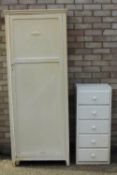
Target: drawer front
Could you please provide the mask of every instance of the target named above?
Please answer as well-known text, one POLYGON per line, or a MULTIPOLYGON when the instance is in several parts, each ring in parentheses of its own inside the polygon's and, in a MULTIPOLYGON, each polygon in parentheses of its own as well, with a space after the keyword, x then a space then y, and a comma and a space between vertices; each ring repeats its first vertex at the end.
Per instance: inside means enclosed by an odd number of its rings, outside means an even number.
POLYGON ((100 147, 104 148, 109 147, 109 135, 97 135, 94 134, 90 135, 79 135, 78 138, 78 142, 77 140, 78 144, 78 147, 87 148, 85 147, 89 148, 93 148, 100 147))
POLYGON ((109 91, 80 91, 79 93, 78 91, 77 98, 78 100, 78 104, 90 104, 94 105, 97 104, 95 105, 100 104, 110 104, 110 95, 109 91))
POLYGON ((79 104, 78 108, 78 112, 77 112, 79 120, 80 119, 109 119, 110 115, 110 109, 108 105, 106 106, 82 106, 84 105, 80 106, 79 104))
POLYGON ((108 161, 109 157, 109 150, 107 149, 79 149, 77 152, 77 157, 78 159, 76 160, 81 161, 108 161))
POLYGON ((78 123, 78 132, 81 133, 109 133, 109 126, 110 128, 109 124, 109 120, 85 120, 87 121, 83 120, 79 120, 78 123))

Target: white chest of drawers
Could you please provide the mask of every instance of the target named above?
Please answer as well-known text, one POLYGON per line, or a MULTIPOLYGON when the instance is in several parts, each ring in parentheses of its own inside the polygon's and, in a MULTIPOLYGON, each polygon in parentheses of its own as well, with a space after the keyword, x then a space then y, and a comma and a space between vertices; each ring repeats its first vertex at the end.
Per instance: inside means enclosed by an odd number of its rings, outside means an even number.
POLYGON ((110 86, 106 84, 78 84, 77 87, 77 112, 76 133, 76 164, 109 164, 110 162, 110 146, 111 126, 111 103, 112 91, 110 86))

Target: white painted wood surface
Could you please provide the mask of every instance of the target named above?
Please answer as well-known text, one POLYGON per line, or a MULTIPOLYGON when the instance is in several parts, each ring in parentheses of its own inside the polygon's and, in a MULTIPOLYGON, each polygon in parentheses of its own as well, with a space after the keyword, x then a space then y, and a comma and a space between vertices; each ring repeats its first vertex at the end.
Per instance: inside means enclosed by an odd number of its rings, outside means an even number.
POLYGON ((79 142, 78 143, 78 147, 85 148, 95 148, 99 147, 104 148, 108 148, 109 143, 109 139, 108 134, 94 134, 90 135, 86 134, 87 135, 83 134, 79 134, 78 138, 79 142))
POLYGON ((77 84, 76 88, 77 90, 77 114, 76 119, 77 117, 76 128, 76 164, 109 164, 110 162, 110 152, 111 124, 111 105, 112 91, 110 86, 106 84, 77 84))
POLYGON ((108 149, 78 149, 78 161, 90 161, 94 162, 101 161, 105 161, 106 162, 108 158, 108 149))
POLYGON ((96 106, 95 105, 93 106, 91 105, 87 106, 81 105, 79 106, 78 115, 80 119, 91 119, 95 120, 94 119, 98 120, 105 119, 109 119, 110 115, 109 114, 110 110, 109 112, 110 108, 109 110, 108 106, 98 106, 100 105, 96 106))
POLYGON ((67 165, 69 165, 69 137, 68 114, 68 100, 67 65, 66 26, 66 10, 23 10, 21 11, 6 11, 5 19, 6 23, 7 47, 7 64, 8 70, 9 92, 10 121, 11 131, 12 153, 12 161, 29 160, 61 160, 66 161, 67 165))

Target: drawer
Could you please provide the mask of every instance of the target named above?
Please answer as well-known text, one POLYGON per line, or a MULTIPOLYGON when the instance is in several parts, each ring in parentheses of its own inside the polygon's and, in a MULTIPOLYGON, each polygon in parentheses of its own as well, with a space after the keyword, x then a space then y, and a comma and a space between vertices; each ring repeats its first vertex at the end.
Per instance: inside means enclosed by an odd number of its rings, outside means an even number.
POLYGON ((86 90, 88 91, 79 91, 77 95, 77 103, 80 104, 86 105, 89 104, 96 105, 94 104, 98 105, 96 104, 101 104, 105 105, 106 104, 110 104, 110 99, 111 97, 109 91, 90 91, 86 90))
POLYGON ((78 149, 77 154, 77 160, 80 161, 108 161, 109 155, 109 150, 107 149, 78 149))
POLYGON ((78 126, 77 129, 78 127, 78 132, 81 133, 94 133, 92 134, 97 133, 108 133, 110 129, 109 130, 110 124, 109 120, 79 120, 78 122, 78 126))
POLYGON ((107 106, 87 106, 81 105, 83 106, 79 105, 78 108, 77 115, 78 113, 78 118, 81 119, 109 119, 110 115, 110 108, 107 104, 107 106))
POLYGON ((100 147, 104 148, 109 147, 109 135, 97 135, 93 134, 91 135, 79 135, 78 138, 78 142, 77 140, 78 146, 78 147, 87 148, 85 147, 90 148, 100 147))

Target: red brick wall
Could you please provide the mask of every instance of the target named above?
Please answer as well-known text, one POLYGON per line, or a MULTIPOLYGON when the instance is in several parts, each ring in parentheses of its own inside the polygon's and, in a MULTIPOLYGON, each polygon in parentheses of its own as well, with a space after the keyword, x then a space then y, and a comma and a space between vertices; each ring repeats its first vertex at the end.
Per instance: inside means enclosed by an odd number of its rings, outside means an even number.
POLYGON ((75 137, 74 138, 75 132, 75 83, 108 83, 112 85, 113 91, 112 128, 112 147, 117 146, 117 0, 0 0, 0 11, 0 145, 1 151, 10 151, 9 125, 8 100, 7 89, 6 66, 6 56, 5 41, 4 22, 3 9, 22 9, 33 8, 37 9, 42 8, 68 8, 68 45, 69 83, 69 90, 70 112, 70 128, 71 142, 74 143, 75 137))

